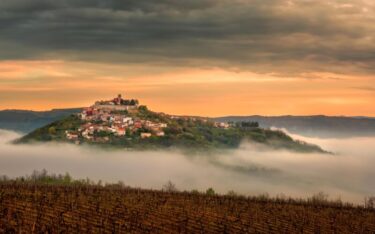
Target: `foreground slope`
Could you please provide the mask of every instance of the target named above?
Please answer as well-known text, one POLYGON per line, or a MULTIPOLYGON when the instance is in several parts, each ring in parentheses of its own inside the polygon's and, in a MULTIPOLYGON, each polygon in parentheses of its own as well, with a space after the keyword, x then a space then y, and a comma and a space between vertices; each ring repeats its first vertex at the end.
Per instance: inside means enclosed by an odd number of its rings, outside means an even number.
POLYGON ((194 193, 182 193, 155 191, 116 187, 53 185, 2 183, 0 187, 0 232, 5 233, 130 233, 352 233, 375 233, 375 214, 374 210, 328 203, 324 204, 310 202, 282 201, 265 199, 228 196, 205 195, 194 193))

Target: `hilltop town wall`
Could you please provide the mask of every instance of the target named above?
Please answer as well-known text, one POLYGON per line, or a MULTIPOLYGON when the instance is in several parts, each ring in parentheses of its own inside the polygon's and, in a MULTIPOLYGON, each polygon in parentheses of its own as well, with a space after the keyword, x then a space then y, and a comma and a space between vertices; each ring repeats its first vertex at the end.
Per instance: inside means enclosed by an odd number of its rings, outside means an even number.
POLYGON ((117 105, 101 104, 96 104, 93 106, 94 108, 103 109, 116 110, 120 111, 127 110, 132 110, 137 109, 137 106, 136 105, 130 106, 132 105, 117 105))

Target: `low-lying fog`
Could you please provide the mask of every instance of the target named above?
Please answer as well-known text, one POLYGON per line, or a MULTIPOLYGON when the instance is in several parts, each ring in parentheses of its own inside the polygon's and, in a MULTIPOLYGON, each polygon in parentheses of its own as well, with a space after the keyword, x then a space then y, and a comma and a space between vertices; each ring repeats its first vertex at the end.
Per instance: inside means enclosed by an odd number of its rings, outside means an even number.
POLYGON ((304 138, 295 134, 294 137, 318 144, 325 149, 336 153, 335 155, 301 154, 284 151, 271 151, 250 143, 244 143, 240 149, 223 153, 215 156, 211 155, 191 156, 175 151, 151 152, 106 151, 95 148, 78 146, 66 144, 22 145, 13 145, 8 142, 19 137, 17 133, 0 130, 0 175, 7 175, 11 177, 20 176, 31 174, 34 169, 39 170, 46 169, 50 172, 57 173, 69 172, 74 178, 89 178, 96 181, 111 182, 123 181, 127 186, 160 189, 169 179, 176 185, 179 190, 190 190, 195 189, 204 191, 210 186, 217 192, 224 194, 231 190, 243 195, 256 195, 264 193, 274 196, 281 194, 289 195, 293 197, 306 197, 322 191, 328 194, 332 200, 340 197, 344 201, 362 203, 365 196, 375 195, 375 138, 327 139, 304 138))

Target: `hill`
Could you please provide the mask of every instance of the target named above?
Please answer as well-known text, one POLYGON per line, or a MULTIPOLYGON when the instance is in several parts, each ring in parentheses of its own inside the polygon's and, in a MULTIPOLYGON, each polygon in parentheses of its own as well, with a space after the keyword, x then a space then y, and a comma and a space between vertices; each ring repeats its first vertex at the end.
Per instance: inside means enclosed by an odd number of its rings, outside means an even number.
POLYGON ((289 132, 309 137, 329 138, 346 137, 358 137, 375 136, 375 118, 367 117, 358 117, 326 116, 321 115, 313 116, 272 116, 268 117, 255 115, 256 116, 230 116, 214 118, 215 121, 231 121, 235 122, 244 121, 249 121, 258 122, 262 128, 267 128, 274 127, 287 129, 289 132))
MULTIPOLYGON (((88 140, 80 136, 76 137, 80 144, 88 144, 139 149, 178 148, 194 150, 195 149, 234 149, 238 147, 244 139, 269 146, 275 149, 287 149, 302 152, 326 152, 319 147, 303 142, 294 140, 283 132, 259 128, 243 129, 239 127, 235 127, 228 129, 215 128, 211 122, 207 123, 185 119, 172 119, 164 116, 162 117, 155 113, 154 114, 166 120, 170 127, 165 128, 165 135, 160 137, 156 136, 152 136, 148 138, 142 138, 141 134, 143 129, 129 135, 119 136, 109 132, 101 132, 99 131, 94 133, 94 140, 88 140)), ((44 142, 54 141, 63 142, 73 142, 66 138, 66 131, 76 132, 83 123, 75 114, 69 117, 56 121, 41 128, 37 129, 23 137, 17 142, 21 143, 44 142)))
MULTIPOLYGON (((260 127, 265 128, 275 127, 285 129, 294 134, 297 134, 309 137, 329 138, 346 137, 358 137, 375 136, 375 118, 367 117, 357 117, 325 116, 321 115, 313 116, 263 116, 256 115, 252 116, 229 116, 212 118, 212 121, 223 122, 237 122, 246 121, 259 123, 260 127)), ((44 111, 40 112, 23 110, 6 110, 0 111, 0 129, 10 130, 26 134, 36 129, 73 114, 81 112, 83 108, 72 108, 70 109, 56 109, 49 111, 44 111)))
POLYGON ((178 192, 156 191, 128 188, 118 185, 99 186, 95 185, 52 185, 29 183, 11 183, 0 183, 0 233, 7 233, 154 233, 375 233, 375 210, 345 205, 339 202, 332 203, 319 200, 301 201, 289 199, 269 199, 265 197, 242 197, 234 195, 219 196, 212 193, 202 194, 195 192, 178 192))
POLYGON ((71 109, 54 109, 50 111, 44 111, 36 112, 38 111, 16 110, 4 110, 0 111, 0 129, 10 130, 23 133, 27 133, 52 122, 68 116, 75 113, 79 113, 81 110, 81 108, 73 108, 71 109))
POLYGON ((173 116, 148 110, 146 106, 131 105, 131 108, 119 105, 115 107, 109 106, 102 104, 95 106, 86 108, 79 114, 72 115, 37 129, 23 137, 18 141, 19 143, 42 142, 54 141, 63 142, 72 142, 78 144, 92 144, 104 146, 141 149, 180 148, 192 151, 197 150, 216 149, 235 149, 245 140, 265 145, 275 149, 286 149, 301 152, 326 152, 319 147, 303 142, 294 140, 283 132, 267 129, 259 128, 257 123, 251 122, 242 122, 230 125, 224 122, 214 122, 206 118, 173 116), (118 108, 125 108, 123 111, 118 108))

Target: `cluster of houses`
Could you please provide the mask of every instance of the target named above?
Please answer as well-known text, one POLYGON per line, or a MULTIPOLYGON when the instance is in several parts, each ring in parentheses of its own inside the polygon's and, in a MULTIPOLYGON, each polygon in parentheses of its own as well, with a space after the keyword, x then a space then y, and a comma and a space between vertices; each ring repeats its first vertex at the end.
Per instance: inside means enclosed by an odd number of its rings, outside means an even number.
POLYGON ((208 123, 209 122, 213 124, 213 127, 219 128, 226 129, 233 127, 234 127, 234 125, 233 123, 223 122, 216 122, 209 121, 209 119, 204 117, 200 117, 182 116, 171 116, 172 119, 181 119, 187 121, 192 121, 194 122, 199 121, 204 123, 208 123))
POLYGON ((78 129, 78 131, 67 131, 65 132, 67 140, 78 141, 80 137, 92 142, 108 142, 110 139, 109 135, 122 136, 131 135, 138 132, 140 137, 143 139, 155 136, 161 137, 165 135, 164 128, 168 127, 167 123, 153 122, 153 121, 130 117, 129 112, 137 112, 138 106, 138 101, 134 100, 123 100, 120 94, 118 97, 110 101, 104 101, 95 103, 95 105, 84 109, 79 115, 81 119, 84 123, 78 129))
MULTIPOLYGON (((119 95, 115 98, 108 101, 98 101, 93 106, 83 109, 79 116, 83 123, 78 129, 77 131, 66 131, 65 134, 67 139, 79 143, 82 138, 91 142, 106 142, 110 141, 110 136, 112 135, 121 137, 126 136, 130 137, 135 134, 143 139, 154 136, 159 137, 163 137, 165 134, 164 129, 168 127, 167 123, 155 122, 149 120, 138 118, 136 114, 140 110, 138 100, 134 99, 123 99, 121 95, 119 95)), ((207 124, 211 123, 213 127, 225 129, 233 127, 237 127, 238 124, 222 122, 211 122, 208 118, 185 116, 169 116, 171 119, 196 122, 199 121, 207 124)), ((243 128, 247 127, 251 128, 258 127, 258 123, 245 122, 238 126, 243 128)))
POLYGON ((214 126, 218 128, 222 128, 227 129, 233 126, 229 123, 225 122, 214 122, 214 126))

